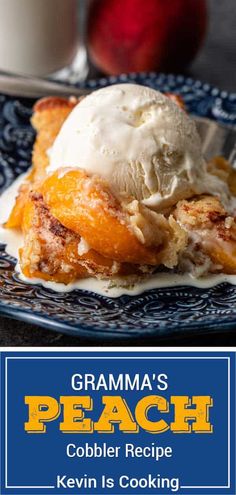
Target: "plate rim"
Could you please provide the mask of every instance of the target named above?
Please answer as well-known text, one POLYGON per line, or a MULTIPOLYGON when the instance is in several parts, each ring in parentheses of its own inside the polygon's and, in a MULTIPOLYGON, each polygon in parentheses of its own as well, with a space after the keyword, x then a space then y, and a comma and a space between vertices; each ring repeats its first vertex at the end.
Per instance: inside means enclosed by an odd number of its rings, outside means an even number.
POLYGON ((189 337, 196 336, 196 334, 203 335, 207 333, 216 334, 223 330, 231 331, 236 329, 236 319, 232 322, 223 322, 220 328, 220 320, 216 320, 213 322, 197 323, 187 323, 178 333, 178 322, 174 325, 172 324, 169 330, 167 327, 163 328, 157 328, 150 333, 144 330, 141 335, 139 328, 132 328, 132 333, 128 327, 118 331, 117 334, 115 329, 101 330, 103 329, 95 329, 89 325, 85 328, 80 325, 70 325, 67 323, 57 321, 47 316, 38 315, 36 312, 30 314, 30 311, 12 307, 9 305, 4 305, 0 304, 0 315, 4 316, 10 319, 36 325, 56 333, 62 334, 77 338, 93 340, 106 341, 116 340, 116 342, 123 339, 129 341, 141 339, 145 338, 146 342, 156 338, 163 340, 166 338, 177 337, 189 337), (78 334, 78 329, 82 333, 78 334), (191 331, 190 335, 186 334, 191 331))

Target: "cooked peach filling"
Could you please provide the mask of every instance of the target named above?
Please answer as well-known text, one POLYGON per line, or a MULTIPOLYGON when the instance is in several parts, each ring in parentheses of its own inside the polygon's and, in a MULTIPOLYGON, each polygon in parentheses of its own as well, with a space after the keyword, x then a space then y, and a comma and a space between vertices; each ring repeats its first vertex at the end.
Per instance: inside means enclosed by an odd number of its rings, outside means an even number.
MULTIPOLYGON (((48 150, 52 145, 64 121, 78 101, 74 99, 47 98, 39 101, 35 106, 32 123, 37 132, 33 153, 33 166, 26 181, 21 187, 13 209, 5 226, 7 228, 21 228, 24 236, 24 245, 20 252, 20 262, 23 275, 67 284, 78 279, 92 276, 105 277, 132 275, 140 276, 146 273, 151 273, 158 267, 163 265, 169 268, 178 267, 179 259, 189 256, 190 246, 194 246, 193 250, 200 252, 211 260, 210 272, 219 271, 226 273, 236 273, 236 226, 235 219, 228 215, 218 198, 206 195, 179 202, 176 207, 164 214, 152 213, 155 224, 155 236, 151 237, 145 236, 145 226, 140 222, 139 236, 132 226, 133 211, 130 206, 125 207, 114 197, 107 184, 97 176, 90 176, 78 169, 64 169, 47 176, 46 171, 49 162, 48 150)), ((227 182, 232 193, 236 194, 236 174, 223 158, 216 158, 208 164, 209 171, 227 182)), ((149 214, 143 206, 142 219, 149 214)))

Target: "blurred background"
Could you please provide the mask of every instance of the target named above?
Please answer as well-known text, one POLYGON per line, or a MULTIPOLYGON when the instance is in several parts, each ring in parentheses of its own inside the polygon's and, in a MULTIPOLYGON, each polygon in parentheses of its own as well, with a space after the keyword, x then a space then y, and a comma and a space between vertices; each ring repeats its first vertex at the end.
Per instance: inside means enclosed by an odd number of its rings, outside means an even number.
MULTIPOLYGON (((171 10, 176 17, 175 27, 176 33, 172 38, 166 40, 167 50, 166 56, 168 60, 168 44, 178 41, 179 30, 185 30, 186 41, 176 43, 181 48, 173 53, 167 65, 167 72, 181 72, 228 91, 236 92, 236 0, 193 0, 152 0, 145 0, 145 2, 134 0, 141 11, 141 2, 146 5, 153 3, 153 14, 156 10, 155 34, 153 41, 153 59, 149 61, 149 66, 144 70, 160 70, 165 70, 165 64, 160 62, 160 45, 163 38, 163 27, 158 24, 160 16, 159 10, 165 11, 162 6, 166 4, 166 19, 164 11, 161 23, 167 26, 171 23, 171 10), (190 58, 189 63, 185 67, 183 52, 190 58), (161 29, 162 35, 157 34, 161 29), (191 43, 190 50, 187 44, 191 43)), ((90 5, 89 23, 90 31, 95 30, 95 36, 90 35, 88 41, 96 46, 96 34, 102 21, 102 15, 107 18, 105 8, 111 11, 108 20, 112 17, 112 3, 123 3, 123 0, 105 0, 102 13, 102 0, 98 0, 90 5), (97 8, 96 3, 100 4, 99 19, 95 19, 97 14, 97 8)), ((105 62, 101 52, 97 61, 100 65, 100 71, 92 62, 94 54, 92 45, 90 50, 89 77, 101 76, 103 72, 101 68, 105 62)), ((83 30, 85 28, 85 3, 87 7, 91 0, 79 0, 82 17, 83 30)), ((135 36, 132 24, 126 21, 125 30, 130 33, 131 38, 135 36)), ((107 25, 107 38, 103 42, 109 45, 109 40, 112 36, 112 25, 107 25)), ((141 26, 145 25, 144 12, 140 12, 139 21, 141 26)), ((116 16, 116 37, 122 30, 116 16)), ((130 0, 124 0, 127 11, 130 0)), ((147 28, 147 38, 151 36, 147 28)), ((123 53, 127 55, 127 45, 123 53)), ((98 57, 98 47, 94 56, 98 57)), ((121 49, 118 45, 118 57, 121 49)), ((139 45, 136 51, 142 51, 139 45)), ((124 42, 121 35, 120 43, 124 42)), ((136 44, 140 44, 140 38, 136 44)), ((124 6, 120 9, 125 11, 124 6)), ((118 14, 115 10, 114 16, 118 14)), ((123 60, 123 65, 125 70, 125 64, 123 60)))
POLYGON ((201 50, 189 70, 189 71, 194 78, 198 78, 211 84, 219 87, 228 91, 236 92, 236 4, 235 0, 208 0, 209 19, 209 23, 205 41, 201 50))

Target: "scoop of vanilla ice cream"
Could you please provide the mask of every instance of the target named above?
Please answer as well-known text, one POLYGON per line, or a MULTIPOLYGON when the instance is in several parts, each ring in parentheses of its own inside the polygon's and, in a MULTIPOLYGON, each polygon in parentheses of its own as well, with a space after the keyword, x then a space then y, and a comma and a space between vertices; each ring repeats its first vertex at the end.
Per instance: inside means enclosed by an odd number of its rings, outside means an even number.
POLYGON ((50 158, 50 164, 47 171, 52 172, 62 167, 79 168, 90 174, 95 174, 105 179, 113 192, 119 199, 128 200, 133 198, 153 210, 159 211, 177 203, 178 200, 190 197, 195 193, 212 192, 219 189, 219 180, 207 174, 204 160, 202 156, 200 139, 197 133, 194 122, 171 100, 159 92, 144 86, 133 84, 118 84, 95 91, 81 101, 73 110, 65 122, 53 145, 50 158))

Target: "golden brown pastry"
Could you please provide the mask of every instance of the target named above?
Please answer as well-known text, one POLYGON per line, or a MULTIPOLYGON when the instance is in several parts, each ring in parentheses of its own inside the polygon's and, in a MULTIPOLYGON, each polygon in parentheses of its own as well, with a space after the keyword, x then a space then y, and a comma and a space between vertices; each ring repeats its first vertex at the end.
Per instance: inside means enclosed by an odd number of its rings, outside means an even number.
MULTIPOLYGON (((49 174, 45 171, 49 164, 49 152, 63 124, 72 110, 79 103, 75 98, 67 99, 50 97, 38 101, 35 106, 32 121, 37 134, 32 157, 32 168, 25 182, 21 187, 14 207, 5 226, 7 228, 20 228, 24 236, 24 245, 20 252, 20 262, 22 271, 27 278, 35 277, 67 284, 82 278, 93 276, 101 278, 132 275, 138 276, 155 271, 159 267, 176 268, 184 266, 183 259, 190 259, 192 264, 203 264, 205 255, 209 261, 208 270, 212 272, 236 273, 236 224, 234 218, 228 214, 219 198, 211 195, 194 194, 160 211, 149 208, 132 197, 127 197, 124 202, 118 198, 104 178, 90 174, 78 168, 65 167, 49 174)), ((228 185, 232 194, 236 193, 236 175, 225 160, 219 157, 209 161, 208 171, 228 185)), ((174 95, 169 96, 183 109, 183 102, 174 95)))

